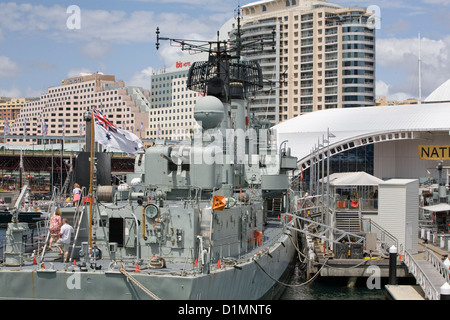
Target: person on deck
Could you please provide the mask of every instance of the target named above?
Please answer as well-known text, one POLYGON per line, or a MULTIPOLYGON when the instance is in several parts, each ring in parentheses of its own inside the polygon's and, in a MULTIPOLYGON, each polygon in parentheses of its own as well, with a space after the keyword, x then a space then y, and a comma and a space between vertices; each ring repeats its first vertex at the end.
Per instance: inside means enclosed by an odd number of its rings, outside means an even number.
POLYGON ((81 196, 81 192, 80 185, 76 183, 74 185, 73 194, 73 198, 74 206, 76 207, 79 201, 81 196))
POLYGON ((50 236, 48 250, 52 252, 52 245, 53 241, 57 240, 60 234, 61 226, 61 213, 60 208, 56 209, 55 213, 50 219, 49 226, 50 236))
POLYGON ((57 242, 57 246, 60 251, 60 253, 64 255, 63 260, 65 264, 67 261, 68 256, 71 237, 71 236, 74 231, 72 227, 68 223, 68 222, 66 218, 64 218, 60 233, 61 237, 57 242))

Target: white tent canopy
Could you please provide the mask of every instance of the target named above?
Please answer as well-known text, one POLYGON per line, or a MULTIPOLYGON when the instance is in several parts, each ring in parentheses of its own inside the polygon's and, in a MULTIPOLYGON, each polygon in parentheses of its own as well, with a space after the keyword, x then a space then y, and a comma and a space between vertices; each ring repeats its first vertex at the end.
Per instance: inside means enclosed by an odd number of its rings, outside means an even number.
POLYGON ((368 107, 333 109, 322 110, 305 114, 280 123, 273 127, 278 136, 278 141, 288 140, 287 146, 291 148, 291 154, 300 160, 310 155, 312 150, 327 137, 327 129, 333 135, 330 141, 330 147, 342 144, 360 137, 367 137, 375 134, 388 132, 431 131, 439 131, 448 132, 450 128, 450 103, 434 103, 430 104, 368 107))
POLYGON ((450 205, 445 203, 440 203, 440 204, 429 206, 421 207, 422 209, 431 211, 435 212, 450 211, 450 205))
MULTIPOLYGON (((330 175, 330 185, 335 186, 377 186, 384 181, 365 172, 346 172, 344 173, 334 173, 330 175)), ((324 179, 325 183, 327 180, 327 176, 324 179)))

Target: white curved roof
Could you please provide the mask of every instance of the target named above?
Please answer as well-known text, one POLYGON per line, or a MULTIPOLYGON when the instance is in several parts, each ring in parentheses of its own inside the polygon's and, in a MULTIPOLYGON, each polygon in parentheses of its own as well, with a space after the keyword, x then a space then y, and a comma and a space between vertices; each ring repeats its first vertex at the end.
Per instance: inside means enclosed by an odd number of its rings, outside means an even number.
POLYGON ((423 101, 428 103, 435 102, 449 102, 450 100, 450 79, 449 79, 431 93, 431 94, 423 101))
POLYGON ((421 104, 407 105, 351 108, 333 109, 318 111, 302 115, 274 126, 278 136, 278 141, 288 140, 287 147, 291 147, 291 154, 299 159, 309 156, 313 148, 327 138, 327 128, 336 137, 330 138, 330 145, 337 145, 341 142, 350 140, 356 137, 365 137, 379 133, 390 132, 433 131, 450 131, 450 103, 436 103, 434 104, 421 104))

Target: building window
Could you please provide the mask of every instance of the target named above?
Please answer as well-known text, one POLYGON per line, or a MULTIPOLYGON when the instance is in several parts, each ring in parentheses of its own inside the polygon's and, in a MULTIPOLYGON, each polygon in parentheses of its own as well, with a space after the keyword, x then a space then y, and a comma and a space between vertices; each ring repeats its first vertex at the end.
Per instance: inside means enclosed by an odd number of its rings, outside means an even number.
POLYGON ((265 12, 267 11, 267 10, 266 6, 264 5, 262 9, 264 13, 265 12))

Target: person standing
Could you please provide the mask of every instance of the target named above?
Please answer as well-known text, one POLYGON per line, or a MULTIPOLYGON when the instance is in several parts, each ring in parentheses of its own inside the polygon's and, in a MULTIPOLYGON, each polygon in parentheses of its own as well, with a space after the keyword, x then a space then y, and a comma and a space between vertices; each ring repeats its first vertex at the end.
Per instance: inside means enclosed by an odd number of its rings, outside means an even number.
POLYGON ((60 233, 61 237, 57 242, 57 246, 60 251, 60 253, 64 255, 64 263, 68 262, 67 261, 70 243, 72 233, 74 232, 73 228, 68 223, 67 219, 63 218, 62 222, 63 222, 60 233))
POLYGON ((50 251, 52 251, 52 243, 58 238, 60 234, 62 221, 61 220, 61 212, 59 208, 58 208, 50 219, 49 225, 50 237, 48 249, 50 251))
POLYGON ((73 198, 74 206, 76 207, 79 201, 81 196, 81 192, 80 185, 77 183, 74 184, 73 194, 73 198))

